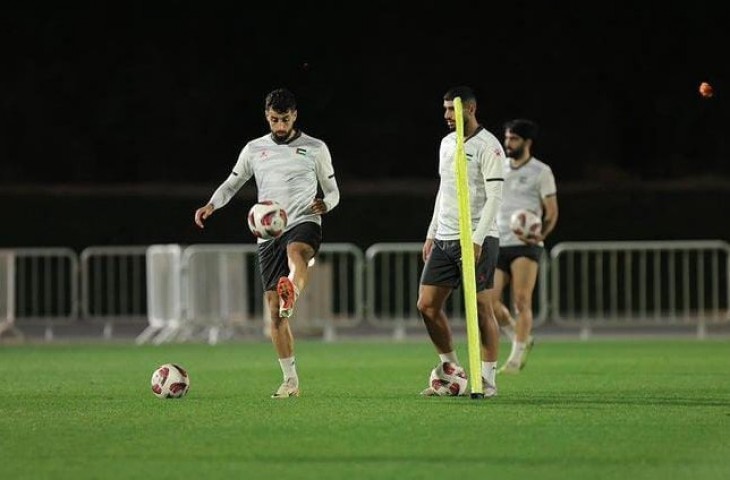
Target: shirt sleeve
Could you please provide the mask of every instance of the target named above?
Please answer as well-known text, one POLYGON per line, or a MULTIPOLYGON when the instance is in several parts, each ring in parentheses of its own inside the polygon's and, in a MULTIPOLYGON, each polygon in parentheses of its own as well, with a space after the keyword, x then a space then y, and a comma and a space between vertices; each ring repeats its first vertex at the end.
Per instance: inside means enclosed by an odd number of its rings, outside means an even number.
POLYGON ((215 191, 208 203, 213 205, 214 209, 218 209, 226 205, 240 189, 253 175, 253 170, 251 164, 248 143, 240 153, 237 161, 231 173, 228 177, 215 191))
POLYGON ((483 178, 485 185, 486 201, 481 214, 480 219, 475 229, 473 236, 473 242, 482 245, 486 237, 493 225, 495 225, 496 217, 502 202, 502 192, 504 180, 504 176, 503 163, 504 153, 501 146, 497 145, 492 148, 487 148, 482 152, 481 161, 483 178))
POLYGON ((548 167, 542 171, 538 180, 539 184, 540 197, 544 198, 548 196, 555 195, 557 191, 554 175, 551 169, 548 167))
POLYGON ((340 198, 339 188, 336 181, 335 174, 330 153, 327 145, 323 143, 316 159, 316 175, 324 196, 323 201, 325 204, 328 212, 335 208, 339 204, 340 198))
POLYGON ((441 193, 440 188, 435 200, 433 213, 432 218, 427 232, 426 239, 434 239, 437 232, 439 211, 440 207, 441 193))

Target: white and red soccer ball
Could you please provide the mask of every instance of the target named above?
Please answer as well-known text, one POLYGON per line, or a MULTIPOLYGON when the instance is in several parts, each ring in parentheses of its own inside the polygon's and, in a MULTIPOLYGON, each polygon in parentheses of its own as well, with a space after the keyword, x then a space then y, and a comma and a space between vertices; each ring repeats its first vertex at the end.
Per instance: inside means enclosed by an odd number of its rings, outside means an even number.
POLYGON ((532 211, 525 209, 520 209, 513 213, 510 218, 510 228, 516 235, 528 238, 535 237, 536 235, 541 233, 542 226, 542 222, 540 217, 532 211))
POLYGON ((190 380, 187 370, 176 364, 168 363, 160 366, 154 371, 151 380, 151 389, 155 396, 162 399, 173 398, 183 398, 188 392, 190 384, 190 380))
POLYGON ((465 394, 466 392, 468 381, 464 368, 452 362, 442 362, 431 371, 429 382, 430 386, 438 396, 456 396, 465 394))
POLYGON ((268 240, 279 237, 283 233, 286 228, 288 220, 285 210, 276 202, 269 200, 264 200, 253 205, 249 211, 248 216, 248 225, 253 235, 259 238, 268 240))

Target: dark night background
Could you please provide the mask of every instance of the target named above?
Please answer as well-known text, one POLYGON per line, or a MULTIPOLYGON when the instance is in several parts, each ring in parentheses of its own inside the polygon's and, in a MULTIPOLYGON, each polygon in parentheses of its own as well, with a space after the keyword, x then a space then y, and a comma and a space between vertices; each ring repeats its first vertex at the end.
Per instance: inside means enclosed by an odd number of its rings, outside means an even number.
POLYGON ((270 89, 285 85, 298 95, 300 128, 329 143, 342 192, 342 203, 325 224, 325 240, 369 244, 379 241, 420 241, 430 216, 437 175, 437 147, 445 131, 440 102, 446 88, 467 83, 478 91, 480 120, 500 138, 503 121, 520 116, 536 119, 543 131, 533 153, 553 167, 558 183, 561 219, 552 240, 710 238, 730 238, 725 205, 730 201, 730 146, 726 131, 730 122, 727 97, 730 6, 700 2, 512 2, 359 2, 263 3, 227 8, 224 3, 160 2, 68 6, 64 8, 2 7, 0 23, 1 76, 0 198, 9 213, 0 229, 0 246, 121 244, 166 242, 251 241, 240 220, 254 195, 250 184, 232 204, 241 211, 220 211, 203 233, 192 228, 192 215, 228 173, 245 142, 266 132, 262 99, 270 89), (707 100, 697 93, 701 81, 712 83, 716 96, 707 100))

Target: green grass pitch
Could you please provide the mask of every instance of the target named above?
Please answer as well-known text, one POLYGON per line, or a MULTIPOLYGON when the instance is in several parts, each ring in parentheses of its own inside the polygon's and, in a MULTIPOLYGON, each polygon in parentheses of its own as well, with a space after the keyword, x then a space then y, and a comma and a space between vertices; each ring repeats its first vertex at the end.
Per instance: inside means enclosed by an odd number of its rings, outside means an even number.
MULTIPOLYGON (((156 347, 113 344, 0 345, 0 479, 266 479, 411 479, 446 478, 527 479, 730 479, 730 341, 673 340, 613 341, 546 341, 536 344, 526 369, 518 376, 498 376, 499 396, 491 400, 419 397, 437 358, 429 342, 349 341, 326 343, 310 340, 297 342, 297 360, 302 386, 301 398, 275 401, 269 397, 281 381, 272 345, 264 342, 242 342, 217 345, 179 344, 156 347), (179 400, 159 400, 150 392, 149 379, 156 365, 175 361, 190 370, 191 386, 188 396, 179 400)), ((458 350, 463 364, 468 358, 462 341, 458 350)), ((509 346, 503 343, 503 359, 509 346)))

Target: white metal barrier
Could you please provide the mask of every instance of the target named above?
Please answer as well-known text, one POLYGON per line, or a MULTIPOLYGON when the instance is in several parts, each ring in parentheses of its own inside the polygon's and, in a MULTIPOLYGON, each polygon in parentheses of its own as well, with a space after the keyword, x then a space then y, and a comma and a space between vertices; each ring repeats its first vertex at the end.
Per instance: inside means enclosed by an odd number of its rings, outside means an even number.
POLYGON ((263 293, 259 275, 256 270, 256 246, 251 244, 237 244, 213 245, 191 245, 183 251, 181 263, 184 279, 182 286, 184 306, 182 307, 187 337, 199 332, 207 336, 209 343, 216 343, 221 336, 229 336, 237 328, 249 331, 257 324, 260 331, 260 306, 263 293))
POLYGON ((184 299, 183 295, 182 256, 182 248, 174 243, 169 245, 152 245, 146 249, 146 259, 147 314, 149 325, 136 339, 138 345, 151 339, 156 345, 176 337, 183 327, 184 299))
MULTIPOLYGON (((374 326, 394 328, 394 337, 401 338, 405 337, 407 327, 419 326, 422 320, 416 306, 421 272, 423 268, 422 253, 423 242, 416 243, 377 243, 368 248, 366 254, 367 283, 366 290, 368 319, 374 326)), ((547 284, 549 264, 545 255, 541 261, 541 266, 533 300, 537 308, 533 325, 538 326, 546 321, 548 313, 548 289, 547 284)), ((458 289, 449 298, 446 308, 452 325, 464 325, 463 293, 458 289)))
MULTIPOLYGON (((406 328, 419 325, 422 320, 416 306, 420 276, 423 265, 422 252, 423 243, 379 243, 371 246, 366 250, 367 302, 368 321, 375 326, 393 328, 395 338, 400 339, 406 336, 406 328)), ((460 295, 451 295, 448 307, 456 322, 461 321, 462 301, 460 295)))
POLYGON ((365 313, 364 301, 365 295, 364 278, 365 264, 363 252, 356 245, 345 243, 331 243, 322 245, 315 264, 310 270, 312 277, 295 310, 294 323, 306 323, 309 329, 321 330, 325 340, 330 341, 335 339, 337 330, 354 328, 363 322, 365 313))
POLYGON ((104 323, 103 334, 104 338, 112 338, 114 324, 140 322, 147 320, 146 263, 145 257, 148 246, 92 246, 83 250, 80 257, 81 271, 80 270, 81 297, 80 301, 82 318, 94 322, 104 323))
MULTIPOLYGON (((67 248, 28 248, 0 250, 0 333, 37 323, 45 327, 45 337, 52 340, 54 326, 73 324, 79 317, 104 322, 104 336, 111 337, 114 323, 149 321, 152 328, 137 340, 159 342, 205 335, 211 344, 238 328, 248 332, 266 332, 266 319, 255 245, 194 245, 183 249, 179 245, 111 247, 90 247, 81 254, 81 269, 75 253, 67 248)), ((673 241, 669 242, 608 242, 562 243, 552 248, 550 265, 551 287, 548 293, 547 264, 542 263, 535 295, 536 325, 544 323, 549 314, 556 324, 580 326, 584 335, 599 326, 645 326, 696 325, 698 337, 705 337, 707 325, 730 322, 730 244, 720 241, 673 241)), ((311 273, 311 282, 300 298, 293 328, 323 334, 325 339, 334 339, 336 330, 359 326, 365 317, 372 326, 392 328, 397 338, 405 335, 407 326, 421 326, 416 304, 421 270, 421 243, 383 243, 370 246, 365 255, 353 244, 324 244, 311 273)), ((463 322, 462 294, 452 295, 446 309, 457 325, 463 322)))
POLYGON ((13 250, 0 250, 0 336, 7 332, 11 332, 17 335, 19 331, 14 325, 15 321, 15 255, 13 250))
POLYGON ((0 295, 5 299, 1 302, 5 307, 4 330, 15 329, 22 330, 23 325, 40 324, 45 327, 45 340, 51 340, 54 335, 53 327, 62 324, 67 324, 78 318, 78 260, 74 251, 66 248, 48 247, 50 248, 19 248, 2 251, 3 275, 4 281, 0 281, 0 295))
POLYGON ((552 319, 559 324, 581 325, 583 336, 589 335, 592 327, 618 325, 696 325, 698 338, 706 335, 706 324, 730 321, 728 306, 730 298, 730 246, 726 241, 703 241, 585 242, 567 242, 556 245, 552 250, 552 319))
MULTIPOLYGON (((137 338, 138 343, 182 340, 203 336, 212 344, 232 335, 237 329, 247 333, 268 334, 268 311, 264 306, 264 293, 259 274, 256 244, 209 244, 188 246, 183 250, 174 245, 150 247, 147 252, 148 313, 150 326, 137 338)), ((364 264, 362 252, 353 244, 327 244, 322 246, 315 263, 310 269, 308 287, 299 298, 292 323, 294 332, 321 333, 327 341, 334 339, 336 329, 355 327, 363 318, 363 276, 364 264)))

